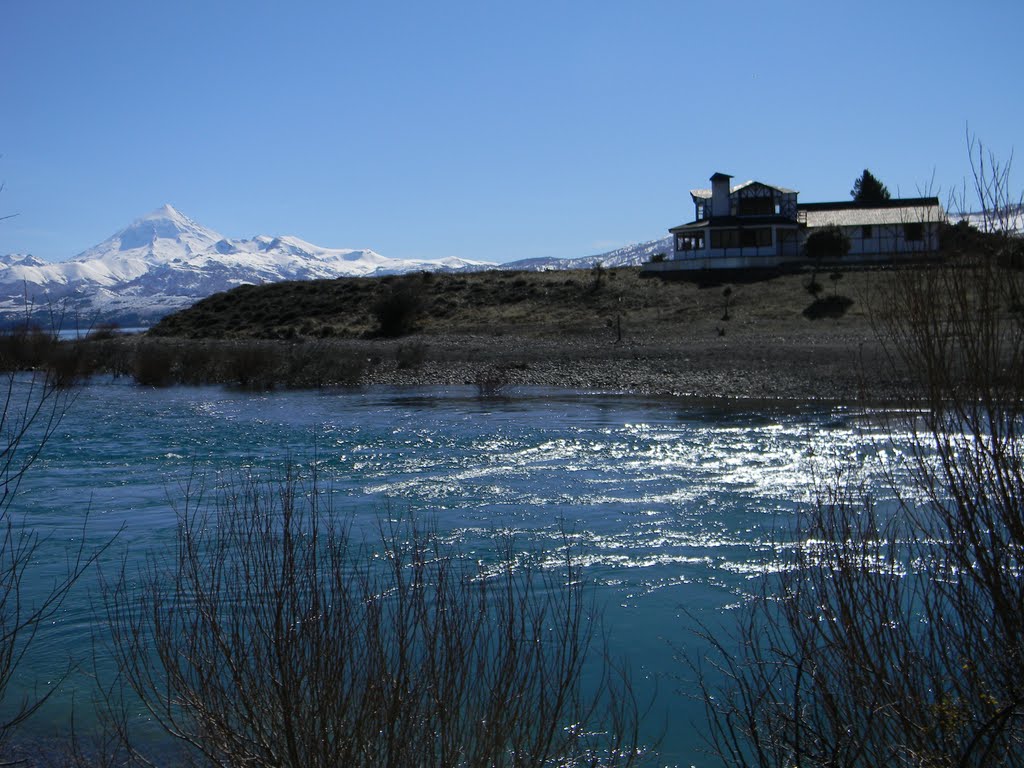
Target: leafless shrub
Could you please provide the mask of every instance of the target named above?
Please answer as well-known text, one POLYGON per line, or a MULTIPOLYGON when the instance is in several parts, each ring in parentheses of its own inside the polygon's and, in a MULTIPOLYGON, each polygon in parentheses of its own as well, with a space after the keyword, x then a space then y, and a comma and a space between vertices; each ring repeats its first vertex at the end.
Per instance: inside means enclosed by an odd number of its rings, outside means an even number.
POLYGON ((144 386, 166 387, 174 383, 174 369, 175 357, 171 348, 167 345, 158 341, 140 343, 136 349, 132 369, 133 375, 137 383, 144 386))
POLYGON ((1003 161, 968 130, 966 137, 971 168, 971 180, 965 180, 962 188, 951 195, 950 206, 962 216, 972 213, 978 214, 974 218, 980 231, 987 234, 1011 235, 1019 231, 1024 208, 1024 192, 1014 194, 1011 174, 1013 158, 1012 152, 1008 160, 1003 161), (973 195, 976 205, 971 204, 968 189, 973 195))
POLYGON ((205 512, 195 499, 181 512, 176 550, 140 574, 138 590, 126 576, 112 585, 106 601, 114 653, 126 684, 140 699, 149 717, 201 759, 220 766, 463 766, 628 765, 640 762, 636 731, 638 715, 626 678, 608 663, 591 686, 585 680, 586 661, 593 655, 594 620, 578 566, 568 550, 562 568, 541 571, 504 541, 493 559, 481 563, 461 555, 411 519, 380 522, 380 547, 369 547, 323 508, 321 494, 289 480, 271 489, 251 480, 205 512))
POLYGON ((44 368, 57 341, 56 335, 46 331, 40 326, 27 323, 23 323, 17 326, 0 332, 0 371, 17 371, 34 370, 44 368))
POLYGON ((0 705, 0 754, 5 753, 15 730, 37 711, 62 684, 72 668, 53 669, 44 685, 10 696, 20 666, 36 642, 39 632, 54 619, 72 588, 109 545, 108 541, 91 550, 87 544, 85 521, 77 545, 68 550, 65 570, 33 597, 25 592, 33 577, 33 566, 38 561, 46 536, 19 517, 15 503, 21 480, 39 458, 45 445, 54 434, 74 394, 48 373, 10 373, 0 388, 4 407, 0 417, 0 581, 0 705))
POLYGON ((474 381, 477 391, 478 397, 485 398, 498 397, 510 383, 510 376, 508 367, 497 366, 482 369, 477 372, 474 381))
MULTIPOLYGON (((881 509, 853 483, 837 474, 789 532, 792 545, 781 576, 768 578, 731 639, 708 636, 715 651, 709 659, 724 673, 725 684, 704 683, 712 750, 727 764, 769 766, 1014 766, 1024 764, 1024 362, 1024 318, 1017 307, 1022 273, 998 257, 999 241, 982 240, 997 247, 961 253, 946 265, 902 273, 889 291, 876 298, 875 323, 891 368, 907 384, 898 409, 886 412, 888 433, 908 443, 891 479, 899 500, 881 509)), ((978 181, 978 195, 992 211, 1006 208, 1005 183, 984 173, 978 181)))
POLYGON ((366 365, 365 357, 351 351, 347 351, 327 342, 318 341, 293 345, 290 349, 288 357, 287 386, 294 387, 350 386, 357 384, 362 380, 366 365))
POLYGON ((224 351, 224 365, 228 382, 241 388, 258 390, 272 389, 280 377, 281 357, 278 346, 272 342, 249 340, 234 343, 224 351))
POLYGON ((420 367, 426 360, 428 347, 423 341, 413 341, 398 345, 395 351, 396 364, 399 369, 412 369, 420 367))

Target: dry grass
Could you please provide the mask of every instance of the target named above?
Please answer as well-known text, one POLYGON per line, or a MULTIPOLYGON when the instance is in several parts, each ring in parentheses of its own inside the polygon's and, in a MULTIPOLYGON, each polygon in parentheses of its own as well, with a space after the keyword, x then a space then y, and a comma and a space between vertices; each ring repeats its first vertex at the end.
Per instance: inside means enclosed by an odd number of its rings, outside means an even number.
MULTIPOLYGON (((649 335, 696 336, 718 332, 724 322, 732 332, 756 329, 782 332, 820 330, 801 315, 813 299, 804 288, 805 275, 784 275, 756 281, 706 284, 641 277, 637 268, 607 269, 599 285, 591 271, 527 272, 491 272, 456 274, 422 274, 412 278, 423 301, 413 329, 426 336, 452 334, 513 334, 534 337, 607 334, 615 332, 620 321, 627 331, 649 335), (729 320, 724 320, 724 288, 730 287, 729 320)), ((264 286, 246 286, 208 298, 160 322, 151 335, 197 338, 240 338, 293 339, 299 337, 367 338, 380 331, 373 309, 401 278, 384 277, 282 283, 264 286)), ((838 323, 839 327, 868 328, 860 298, 876 279, 885 279, 885 271, 849 272, 841 283, 842 293, 855 300, 851 308, 838 323)))

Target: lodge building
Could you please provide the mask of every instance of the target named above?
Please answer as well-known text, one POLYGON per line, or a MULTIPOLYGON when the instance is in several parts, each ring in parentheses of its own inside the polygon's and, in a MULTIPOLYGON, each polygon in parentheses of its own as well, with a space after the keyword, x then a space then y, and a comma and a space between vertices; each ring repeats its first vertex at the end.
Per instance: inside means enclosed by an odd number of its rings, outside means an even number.
POLYGON ((887 262, 926 258, 938 252, 940 224, 946 219, 937 197, 901 198, 874 203, 844 202, 798 203, 798 191, 754 181, 730 186, 731 176, 716 172, 710 179, 712 188, 690 190, 694 206, 694 221, 669 229, 673 237, 673 250, 665 259, 644 265, 644 271, 655 273, 725 269, 797 268, 805 263, 803 244, 816 229, 837 225, 850 240, 851 248, 843 263, 887 262))

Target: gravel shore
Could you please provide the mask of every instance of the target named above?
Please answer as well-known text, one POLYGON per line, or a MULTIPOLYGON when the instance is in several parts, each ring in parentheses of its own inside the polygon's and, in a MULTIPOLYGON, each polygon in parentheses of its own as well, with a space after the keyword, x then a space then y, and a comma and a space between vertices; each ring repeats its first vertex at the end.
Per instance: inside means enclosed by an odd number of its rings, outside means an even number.
POLYGON ((646 394, 667 394, 711 398, 774 399, 848 401, 884 398, 894 385, 890 377, 883 376, 879 345, 870 335, 814 329, 810 332, 774 336, 755 333, 724 334, 702 339, 671 339, 636 336, 617 341, 591 337, 569 336, 550 338, 504 335, 491 337, 476 335, 413 336, 397 341, 348 342, 359 345, 368 362, 361 380, 367 384, 394 385, 446 385, 473 384, 492 391, 511 386, 545 386, 571 389, 646 394))

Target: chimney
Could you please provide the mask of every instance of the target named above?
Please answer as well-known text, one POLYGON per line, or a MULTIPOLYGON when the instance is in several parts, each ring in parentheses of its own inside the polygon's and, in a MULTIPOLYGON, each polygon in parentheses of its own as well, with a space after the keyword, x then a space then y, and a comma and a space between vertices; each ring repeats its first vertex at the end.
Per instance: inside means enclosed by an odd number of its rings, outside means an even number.
POLYGON ((731 176, 717 171, 710 179, 712 186, 712 196, 710 213, 712 217, 726 216, 730 215, 730 202, 729 197, 731 176))

